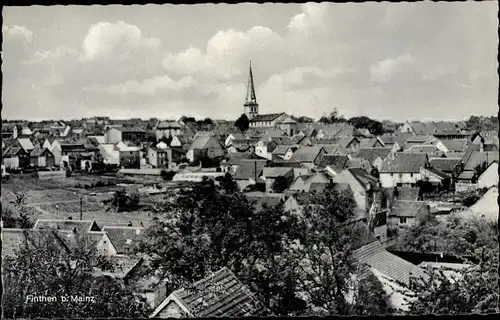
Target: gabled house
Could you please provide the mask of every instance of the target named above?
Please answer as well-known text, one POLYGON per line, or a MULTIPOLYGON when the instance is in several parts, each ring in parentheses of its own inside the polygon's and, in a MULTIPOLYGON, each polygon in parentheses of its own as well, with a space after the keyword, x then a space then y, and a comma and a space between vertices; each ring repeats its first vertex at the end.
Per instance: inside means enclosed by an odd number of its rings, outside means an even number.
POLYGON ((93 231, 102 231, 100 227, 97 224, 95 220, 69 220, 47 219, 38 219, 33 227, 36 231, 38 229, 51 230, 72 231, 79 234, 82 234, 93 231))
POLYGON ((182 134, 182 129, 180 125, 177 121, 172 120, 168 120, 166 121, 158 121, 158 122, 154 129, 155 131, 155 135, 157 140, 159 140, 164 137, 168 138, 171 137, 178 136, 182 134))
POLYGON ((425 215, 430 214, 430 206, 426 202, 422 201, 413 201, 397 200, 393 205, 389 212, 389 224, 393 226, 402 227, 406 227, 413 226, 419 223, 420 219, 424 217, 425 215))
POLYGON ((290 186, 293 181, 294 177, 294 173, 293 168, 281 167, 264 167, 262 173, 263 178, 265 179, 266 187, 266 192, 273 193, 274 189, 275 183, 278 178, 286 180, 286 189, 290 186))
POLYGON ((377 137, 372 137, 370 138, 359 138, 359 147, 360 149, 367 148, 384 148, 385 146, 383 142, 377 137))
POLYGON ((422 167, 420 169, 420 175, 423 180, 429 181, 432 185, 436 186, 441 190, 446 189, 450 186, 451 180, 451 176, 437 169, 430 167, 426 167, 428 168, 422 167))
POLYGON ((145 140, 146 136, 146 131, 143 129, 135 127, 123 127, 112 127, 106 130, 105 137, 106 143, 111 144, 115 144, 121 142, 140 142, 145 140))
POLYGON ((343 184, 349 186, 353 193, 354 198, 356 202, 357 206, 361 211, 368 212, 373 201, 375 192, 378 187, 378 182, 376 178, 370 175, 365 171, 359 168, 348 168, 336 175, 333 179, 333 184, 343 184))
POLYGON ((226 173, 234 174, 239 166, 243 160, 265 160, 260 158, 254 154, 250 153, 229 153, 227 158, 221 162, 220 166, 221 170, 221 172, 226 173))
POLYGON ((272 151, 272 155, 275 156, 277 156, 285 160, 290 160, 294 153, 294 152, 298 150, 298 147, 294 146, 279 145, 272 151))
POLYGON ((313 191, 320 191, 326 189, 331 183, 330 179, 324 174, 318 171, 317 173, 301 175, 297 176, 297 177, 292 184, 287 190, 288 193, 307 193, 313 191))
POLYGON ((293 153, 292 157, 289 160, 299 162, 304 166, 310 168, 314 167, 318 165, 321 159, 322 155, 327 154, 324 148, 320 146, 303 146, 293 153))
POLYGON ((116 254, 132 254, 135 247, 141 240, 143 236, 144 232, 144 228, 140 227, 134 227, 112 226, 103 226, 102 231, 106 233, 111 242, 116 249, 116 254))
POLYGON ((172 292, 168 292, 168 297, 151 313, 150 318, 186 318, 209 317, 234 317, 261 316, 270 315, 269 311, 257 299, 254 295, 234 274, 229 268, 225 267, 220 270, 206 277, 190 286, 172 292))
POLYGON ((37 146, 32 150, 30 154, 30 163, 32 167, 48 167, 50 168, 55 166, 56 164, 54 155, 49 149, 40 147, 41 146, 37 146))
POLYGON ((34 148, 33 142, 28 138, 19 138, 17 139, 19 146, 21 146, 27 153, 31 152, 34 148))
POLYGON ((224 148, 218 139, 213 136, 209 135, 197 135, 194 139, 190 146, 186 156, 191 163, 196 162, 200 160, 205 157, 212 159, 224 156, 225 152, 224 148))
POLYGON ((262 174, 263 170, 267 163, 267 160, 242 160, 239 164, 234 173, 234 178, 240 189, 240 190, 244 190, 248 186, 257 184, 257 183, 261 182, 260 178, 262 174))
POLYGON ((2 127, 1 129, 2 135, 2 139, 17 139, 18 135, 18 129, 17 125, 9 123, 2 123, 2 127))
POLYGON ((498 168, 498 160, 493 160, 495 161, 491 162, 484 172, 483 171, 477 180, 477 184, 479 188, 489 188, 494 186, 498 186, 499 181, 498 168))
POLYGON ((392 149, 388 148, 381 148, 379 147, 375 148, 361 148, 355 157, 360 158, 367 160, 370 164, 372 168, 377 168, 378 171, 380 171, 383 162, 389 155, 392 151, 392 149))
POLYGON ((254 146, 260 140, 257 138, 244 138, 242 139, 234 139, 230 140, 229 144, 230 145, 226 147, 228 151, 229 152, 245 152, 250 151, 248 152, 253 152, 254 146))
POLYGON ((420 171, 422 167, 427 168, 429 165, 428 156, 424 153, 416 153, 398 152, 390 154, 382 164, 380 171, 380 181, 383 188, 392 188, 395 186, 415 186, 417 181, 421 180, 420 171))
POLYGON ((2 154, 2 161, 6 168, 11 169, 17 169, 21 168, 22 169, 28 167, 30 163, 30 158, 29 154, 26 150, 21 147, 16 146, 14 147, 8 147, 4 150, 2 154))
POLYGON ((81 233, 74 229, 71 230, 57 230, 57 232, 61 238, 71 250, 79 245, 78 240, 83 240, 86 246, 90 246, 96 248, 98 254, 108 256, 113 256, 117 254, 116 248, 111 241, 106 233, 101 231, 89 231, 81 233))

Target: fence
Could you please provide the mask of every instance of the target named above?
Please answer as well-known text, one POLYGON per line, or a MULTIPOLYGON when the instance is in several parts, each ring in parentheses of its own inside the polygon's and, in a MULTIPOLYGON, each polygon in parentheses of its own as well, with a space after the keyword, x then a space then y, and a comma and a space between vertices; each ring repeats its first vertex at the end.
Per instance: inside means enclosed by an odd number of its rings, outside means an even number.
POLYGON ((475 190, 479 188, 480 187, 476 184, 472 183, 455 183, 455 191, 458 192, 462 192, 466 191, 475 190))

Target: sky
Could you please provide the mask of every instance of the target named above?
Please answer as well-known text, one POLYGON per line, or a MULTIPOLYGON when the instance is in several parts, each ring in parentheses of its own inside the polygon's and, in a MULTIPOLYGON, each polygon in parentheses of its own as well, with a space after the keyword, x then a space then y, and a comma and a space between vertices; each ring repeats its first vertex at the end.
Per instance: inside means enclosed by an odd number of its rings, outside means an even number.
POLYGON ((184 115, 205 118, 234 120, 242 114, 248 78, 249 61, 251 61, 260 113, 285 113, 318 118, 336 109, 346 117, 365 116, 381 120, 462 120, 474 115, 494 116, 498 110, 498 5, 496 1, 480 2, 348 3, 156 5, 128 6, 36 6, 3 8, 2 82, 2 118, 35 120, 50 119, 71 119, 98 116, 120 119, 136 117, 143 118, 177 119, 184 115))

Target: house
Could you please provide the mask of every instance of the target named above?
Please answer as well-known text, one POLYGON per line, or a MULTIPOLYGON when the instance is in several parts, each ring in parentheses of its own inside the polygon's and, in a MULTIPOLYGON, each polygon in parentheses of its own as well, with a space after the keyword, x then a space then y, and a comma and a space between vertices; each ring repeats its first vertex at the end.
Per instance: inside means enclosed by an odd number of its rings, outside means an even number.
POLYGON ((296 194, 291 194, 286 200, 283 204, 283 207, 285 211, 291 214, 298 215, 298 216, 302 215, 304 206, 308 203, 309 199, 309 194, 307 193, 298 193, 296 194))
POLYGON ((171 120, 167 120, 169 121, 158 121, 158 122, 155 128, 155 135, 158 142, 161 138, 165 137, 167 138, 181 135, 182 133, 181 127, 179 123, 177 121, 171 120))
POLYGON ((422 201, 415 201, 397 200, 393 205, 389 212, 389 224, 395 226, 401 227, 405 227, 414 226, 418 224, 421 218, 430 213, 430 206, 426 202, 422 201))
POLYGON ((345 169, 349 167, 349 157, 346 155, 339 155, 325 154, 327 155, 323 155, 316 169, 324 172, 331 177, 334 177, 345 169))
POLYGON ((359 168, 349 168, 344 170, 338 174, 333 178, 333 183, 338 184, 344 184, 349 186, 353 193, 354 199, 356 202, 357 206, 361 211, 368 212, 373 201, 374 197, 374 193, 378 186, 378 183, 376 178, 370 175, 365 171, 359 168))
POLYGON ((499 152, 487 152, 475 151, 480 146, 473 144, 471 144, 462 159, 463 166, 460 169, 460 173, 456 180, 462 183, 475 183, 478 177, 477 174, 477 169, 484 165, 489 166, 493 162, 499 160, 499 152))
POLYGON ((249 202, 253 204, 255 210, 260 211, 265 207, 269 208, 273 208, 284 203, 284 195, 280 193, 274 193, 252 192, 246 192, 245 195, 249 202))
POLYGON ((327 154, 324 148, 320 146, 302 146, 296 151, 295 151, 290 159, 292 161, 300 162, 304 166, 311 168, 317 166, 320 162, 322 155, 327 154))
POLYGON ((17 139, 18 137, 18 130, 17 125, 9 123, 2 123, 2 127, 1 129, 2 135, 2 139, 17 139))
POLYGON ((98 148, 100 156, 105 164, 114 165, 118 166, 120 163, 120 152, 118 148, 113 144, 99 144, 98 148))
POLYGON ((459 152, 464 152, 467 148, 470 141, 466 139, 443 139, 441 142, 444 147, 443 151, 447 153, 447 155, 452 153, 459 152))
POLYGON ((156 308, 150 316, 150 318, 166 318, 231 317, 264 316, 270 314, 263 305, 254 295, 234 274, 229 268, 225 267, 220 270, 196 282, 188 287, 176 290, 168 294, 167 298, 156 308))
POLYGON ((20 146, 26 151, 29 153, 30 152, 34 149, 34 146, 32 142, 29 138, 18 138, 17 141, 20 146))
POLYGON ((99 156, 99 148, 92 145, 92 144, 81 142, 70 143, 68 142, 60 142, 61 154, 61 161, 60 165, 65 167, 70 166, 71 168, 75 168, 80 167, 82 170, 87 169, 91 169, 92 164, 97 160, 99 156))
POLYGON ((140 227, 109 226, 103 226, 102 231, 106 233, 111 242, 116 249, 116 254, 131 254, 135 245, 137 245, 141 240, 144 233, 144 228, 140 227))
POLYGON ((101 229, 94 220, 67 220, 45 219, 37 219, 33 227, 36 231, 38 229, 51 230, 72 231, 76 233, 81 234, 87 233, 93 231, 102 231, 101 229))
POLYGON ((267 163, 267 160, 257 160, 243 159, 239 164, 234 173, 234 178, 240 189, 240 190, 244 190, 248 186, 257 184, 262 181, 258 178, 260 178, 262 174, 263 170, 267 163))
POLYGON ((233 175, 243 160, 264 160, 259 157, 253 153, 245 153, 241 152, 239 153, 229 153, 228 155, 229 157, 222 161, 220 165, 221 171, 225 173, 228 172, 233 175))
POLYGON ((357 158, 361 158, 367 160, 370 164, 372 168, 377 168, 378 171, 380 171, 383 162, 388 156, 392 151, 392 149, 390 148, 377 147, 375 148, 360 148, 356 156, 357 158))
POLYGON ((420 170, 420 176, 422 180, 429 181, 432 185, 437 186, 440 188, 438 190, 448 189, 450 185, 451 181, 451 176, 437 169, 430 167, 424 168, 426 167, 421 167, 420 170))
POLYGON ((412 133, 416 135, 432 135, 440 139, 457 139, 466 138, 470 137, 471 133, 467 131, 457 123, 445 122, 421 122, 415 121, 411 122, 407 121, 400 127, 400 132, 405 132, 412 133))
POLYGON ((279 117, 279 118, 275 120, 275 125, 278 130, 284 131, 286 135, 291 137, 292 136, 297 132, 297 125, 296 121, 291 118, 290 116, 286 115, 283 117, 279 117))
POLYGON ((261 140, 258 138, 245 138, 241 139, 234 139, 230 140, 230 144, 227 148, 228 152, 247 152, 245 151, 253 152, 254 145, 261 140))
POLYGON ((201 159, 206 157, 212 159, 224 156, 224 148, 218 139, 213 136, 209 135, 199 135, 194 138, 194 140, 189 147, 187 154, 187 158, 191 163, 200 161, 201 159))
POLYGON ((111 241, 106 233, 101 231, 89 231, 82 233, 77 232, 74 228, 73 230, 57 230, 57 232, 61 237, 61 238, 71 250, 79 245, 79 241, 84 241, 85 245, 92 246, 96 248, 98 254, 108 256, 113 256, 117 254, 116 248, 111 241))
POLYGON ((384 248, 379 241, 374 241, 361 247, 354 251, 352 257, 359 265, 359 278, 365 277, 371 273, 376 276, 382 285, 382 287, 388 297, 388 306, 401 312, 408 311, 409 307, 408 301, 415 295, 410 289, 415 280, 421 278, 427 279, 428 277, 425 271, 421 268, 391 253, 384 248))
POLYGON ((265 179, 266 187, 266 192, 273 193, 275 183, 278 178, 283 178, 286 182, 286 188, 288 188, 293 181, 294 177, 294 173, 293 168, 279 167, 264 167, 262 173, 263 178, 265 179))
POLYGON ((391 148, 393 152, 403 151, 401 150, 405 147, 406 139, 402 134, 398 133, 385 133, 377 138, 383 143, 386 148, 391 148))
POLYGON ((327 144, 334 145, 339 145, 339 147, 346 151, 350 153, 355 153, 359 150, 360 144, 360 140, 356 137, 351 136, 349 137, 324 138, 315 140, 315 144, 318 145, 323 145, 327 144))
POLYGON ((430 167, 434 168, 443 172, 451 176, 452 178, 455 174, 457 175, 459 174, 460 160, 460 158, 431 158, 430 157, 429 162, 430 167))
POLYGON ((138 146, 134 146, 128 145, 121 141, 114 146, 118 149, 119 153, 119 165, 123 168, 131 168, 140 169, 141 163, 141 148, 138 146))
POLYGON ((250 120, 249 125, 250 128, 276 128, 278 123, 286 122, 290 117, 284 113, 277 113, 275 114, 261 114, 257 115, 250 120))
POLYGON ((35 149, 32 150, 30 154, 30 163, 32 167, 48 167, 50 168, 55 166, 56 164, 54 155, 49 149, 45 148, 41 148, 40 146, 36 146, 35 149))
POLYGON ((254 146, 254 153, 259 156, 266 159, 271 160, 273 156, 272 157, 272 152, 278 147, 277 143, 273 141, 269 141, 266 139, 261 138, 254 146))
POLYGON ((479 188, 489 188, 493 186, 498 186, 499 182, 498 167, 498 161, 496 160, 492 162, 491 162, 484 172, 480 174, 480 175, 477 180, 477 184, 479 188))
POLYGON ((342 147, 338 144, 314 144, 315 146, 319 146, 324 148, 327 154, 338 154, 345 155, 349 154, 349 150, 346 149, 342 147))
POLYGON ((29 154, 26 150, 21 147, 7 147, 2 154, 2 162, 7 169, 14 169, 25 168, 29 166, 30 162, 30 158, 29 154))
POLYGON ((172 149, 168 148, 149 147, 147 156, 148 158, 148 163, 154 167, 152 168, 168 168, 171 161, 172 151, 172 149))
POLYGON ((392 188, 395 186, 415 186, 417 181, 421 180, 420 173, 420 167, 429 167, 427 154, 418 153, 396 152, 388 156, 382 164, 380 171, 380 181, 383 188, 392 188))
POLYGON ((285 160, 290 160, 295 151, 299 149, 295 146, 279 145, 272 151, 272 155, 275 156, 277 156, 285 160))
POLYGON ((140 128, 132 127, 133 128, 121 127, 112 127, 107 129, 105 133, 105 140, 107 144, 115 144, 119 142, 140 142, 145 140, 146 136, 146 131, 140 128))
POLYGON ((287 192, 292 193, 307 193, 313 191, 320 191, 326 189, 331 183, 330 179, 324 174, 320 172, 316 172, 318 173, 298 175, 292 184, 288 189, 287 192))
POLYGON ((467 219, 473 218, 475 217, 485 219, 492 222, 496 222, 498 220, 499 212, 499 207, 497 202, 498 196, 498 186, 493 186, 474 204, 467 210, 457 213, 457 216, 467 219))
POLYGON ((372 137, 370 138, 359 138, 359 147, 360 149, 365 148, 381 148, 385 147, 384 143, 377 137, 372 137))
POLYGON ((226 137, 225 142, 225 146, 226 148, 230 146, 231 146, 231 141, 236 139, 237 140, 243 140, 247 138, 246 136, 241 133, 231 133, 226 137))
POLYGON ((65 242, 58 233, 52 230, 44 230, 22 229, 6 228, 2 228, 2 258, 9 257, 16 258, 21 247, 24 242, 26 238, 38 241, 47 240, 51 241, 52 240, 55 245, 63 251, 69 253, 70 249, 65 242))

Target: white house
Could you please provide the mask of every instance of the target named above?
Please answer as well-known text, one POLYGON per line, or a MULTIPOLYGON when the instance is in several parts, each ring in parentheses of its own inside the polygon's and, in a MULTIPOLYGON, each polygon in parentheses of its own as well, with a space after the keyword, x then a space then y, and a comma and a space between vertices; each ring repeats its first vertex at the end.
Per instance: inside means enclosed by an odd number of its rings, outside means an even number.
POLYGON ((172 137, 177 136, 182 134, 180 124, 175 121, 171 120, 169 121, 162 121, 158 123, 155 129, 156 139, 159 140, 164 137, 172 137))
POLYGON ((421 176, 420 167, 428 167, 428 158, 426 153, 418 153, 399 152, 390 154, 388 157, 382 164, 380 171, 380 181, 383 188, 392 188, 395 186, 410 186, 414 187, 417 181, 421 180, 421 176))

